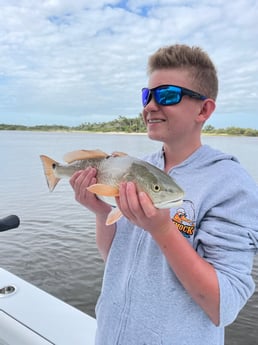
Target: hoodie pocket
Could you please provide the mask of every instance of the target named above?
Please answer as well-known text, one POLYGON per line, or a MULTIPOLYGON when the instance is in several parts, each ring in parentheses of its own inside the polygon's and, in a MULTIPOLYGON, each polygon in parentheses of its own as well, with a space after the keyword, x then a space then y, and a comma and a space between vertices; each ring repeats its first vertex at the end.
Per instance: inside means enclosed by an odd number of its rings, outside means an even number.
POLYGON ((162 345, 163 343, 161 335, 155 329, 151 329, 145 324, 144 320, 138 319, 129 316, 124 328, 124 330, 122 329, 118 344, 121 345, 162 345))
POLYGON ((97 324, 96 345, 163 345, 162 338, 159 332, 148 327, 148 320, 143 320, 127 315, 123 312, 123 308, 115 303, 107 304, 104 297, 100 296, 97 302, 96 307, 97 324))

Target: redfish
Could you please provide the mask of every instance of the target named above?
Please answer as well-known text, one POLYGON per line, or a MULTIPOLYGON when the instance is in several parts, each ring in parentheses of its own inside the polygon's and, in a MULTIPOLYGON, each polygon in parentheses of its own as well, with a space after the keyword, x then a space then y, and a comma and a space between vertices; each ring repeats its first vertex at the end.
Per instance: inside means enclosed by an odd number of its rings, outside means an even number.
MULTIPOLYGON (((43 166, 49 189, 52 192, 61 178, 69 178, 77 171, 85 169, 88 167, 93 167, 97 169, 97 183, 86 188, 91 192, 95 193, 98 197, 112 206, 116 206, 115 197, 119 195, 119 183, 132 181, 136 184, 137 191, 144 191, 152 201, 155 207, 160 209, 173 207, 181 204, 184 192, 170 176, 162 170, 147 162, 123 153, 115 153, 109 155, 99 150, 81 150, 68 153, 63 157, 66 164, 62 164, 44 155, 40 156, 43 166)), ((122 215, 119 209, 115 208, 109 215, 106 222, 108 225, 116 222, 122 215)))

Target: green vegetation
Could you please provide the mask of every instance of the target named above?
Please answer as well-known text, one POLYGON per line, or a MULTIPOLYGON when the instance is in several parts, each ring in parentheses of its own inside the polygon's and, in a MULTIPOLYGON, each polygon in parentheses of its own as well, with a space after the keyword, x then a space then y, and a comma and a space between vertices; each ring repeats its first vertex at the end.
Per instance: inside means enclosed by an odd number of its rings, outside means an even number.
POLYGON ((250 128, 229 127, 228 127, 224 129, 222 128, 217 129, 214 127, 210 125, 206 125, 203 129, 203 133, 205 134, 218 135, 222 135, 241 136, 251 136, 255 137, 258 136, 258 130, 250 128))
POLYGON ((0 124, 0 130, 10 130, 15 131, 13 130, 20 131, 70 131, 71 129, 71 127, 59 125, 42 125, 30 126, 20 125, 4 124, 0 124))
POLYGON ((108 122, 94 123, 84 123, 77 127, 73 127, 73 130, 97 132, 115 132, 136 133, 142 133, 146 132, 146 129, 140 113, 139 116, 134 118, 128 118, 124 116, 119 116, 119 118, 108 122))
POLYGON ((114 132, 137 133, 142 133, 146 132, 145 126, 142 119, 141 114, 135 118, 128 118, 124 116, 119 116, 119 118, 108 122, 92 123, 89 122, 85 123, 80 124, 82 125, 72 127, 59 125, 40 125, 34 126, 16 125, 0 124, 0 130, 18 130, 27 131, 25 130, 34 131, 78 131, 101 132, 114 132))
MULTIPOLYGON (((99 132, 105 132, 103 133, 112 132, 137 133, 143 133, 147 132, 140 113, 139 116, 134 118, 128 118, 124 116, 119 116, 119 118, 108 122, 91 123, 89 122, 80 124, 82 125, 72 127, 59 125, 40 125, 34 126, 16 125, 0 124, 0 130, 6 130, 39 131, 76 131, 99 132)), ((221 128, 217 129, 211 125, 206 125, 203 129, 203 134, 214 135, 221 135, 244 136, 251 136, 255 137, 258 136, 258 130, 250 128, 229 127, 225 128, 221 128)))

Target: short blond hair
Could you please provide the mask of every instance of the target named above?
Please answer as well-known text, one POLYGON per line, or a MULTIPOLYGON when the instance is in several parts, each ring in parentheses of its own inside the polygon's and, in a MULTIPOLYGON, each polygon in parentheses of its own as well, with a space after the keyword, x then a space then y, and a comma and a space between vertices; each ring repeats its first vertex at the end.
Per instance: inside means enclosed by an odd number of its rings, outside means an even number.
POLYGON ((209 98, 216 100, 218 92, 218 81, 217 72, 215 67, 208 54, 199 47, 195 46, 191 47, 183 44, 174 44, 176 45, 167 46, 159 48, 154 54, 149 57, 148 66, 148 73, 150 74, 154 71, 160 69, 169 69, 173 68, 178 69, 188 70, 192 78, 195 90, 209 98))

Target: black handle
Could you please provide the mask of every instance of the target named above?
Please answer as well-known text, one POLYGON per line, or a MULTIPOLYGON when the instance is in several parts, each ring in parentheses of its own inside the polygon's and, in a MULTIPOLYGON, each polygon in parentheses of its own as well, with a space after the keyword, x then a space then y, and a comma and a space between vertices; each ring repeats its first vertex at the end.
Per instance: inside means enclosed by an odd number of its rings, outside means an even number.
POLYGON ((0 219, 0 232, 5 231, 11 229, 17 228, 20 224, 20 220, 18 216, 14 215, 10 215, 6 217, 0 219))

